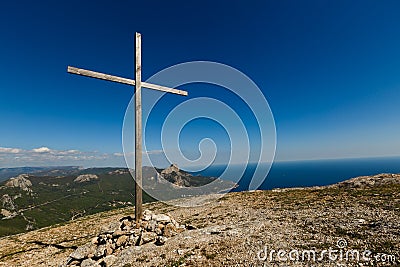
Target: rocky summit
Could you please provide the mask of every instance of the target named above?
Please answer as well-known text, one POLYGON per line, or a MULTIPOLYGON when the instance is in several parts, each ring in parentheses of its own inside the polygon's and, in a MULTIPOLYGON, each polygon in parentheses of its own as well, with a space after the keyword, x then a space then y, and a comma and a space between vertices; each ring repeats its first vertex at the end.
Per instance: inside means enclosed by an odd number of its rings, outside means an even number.
MULTIPOLYGON (((223 180, 213 177, 206 177, 198 175, 195 176, 189 173, 179 169, 178 165, 173 164, 163 170, 159 170, 160 175, 157 175, 159 181, 169 182, 171 185, 179 187, 197 187, 205 185, 210 183, 216 180, 219 181, 223 181, 223 180)), ((232 189, 233 186, 233 182, 231 185, 225 184, 232 189)), ((229 181, 224 181, 226 183, 229 181)))
POLYGON ((21 234, 0 238, 0 266, 111 266, 116 267, 141 266, 400 266, 400 183, 397 174, 382 174, 372 176, 359 177, 331 186, 230 193, 217 196, 198 196, 204 205, 190 208, 178 207, 166 203, 156 202, 144 204, 146 211, 142 222, 137 226, 131 216, 133 208, 127 207, 81 217, 75 220, 21 234))
POLYGON ((30 180, 28 179, 29 177, 30 176, 26 174, 22 174, 14 178, 10 178, 5 184, 6 187, 12 187, 19 188, 25 191, 31 191, 32 184, 30 180))

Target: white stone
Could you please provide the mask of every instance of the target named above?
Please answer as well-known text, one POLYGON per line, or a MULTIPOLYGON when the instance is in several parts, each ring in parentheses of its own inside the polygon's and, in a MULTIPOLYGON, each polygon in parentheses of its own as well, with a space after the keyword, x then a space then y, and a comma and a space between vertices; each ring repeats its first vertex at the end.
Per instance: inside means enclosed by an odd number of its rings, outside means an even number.
POLYGON ((114 264, 117 259, 117 257, 113 255, 108 255, 110 256, 106 256, 103 260, 104 262, 106 267, 112 266, 112 264, 114 264))
POLYGON ((152 219, 158 222, 167 223, 168 223, 172 220, 171 219, 168 215, 162 214, 154 214, 152 217, 152 219))

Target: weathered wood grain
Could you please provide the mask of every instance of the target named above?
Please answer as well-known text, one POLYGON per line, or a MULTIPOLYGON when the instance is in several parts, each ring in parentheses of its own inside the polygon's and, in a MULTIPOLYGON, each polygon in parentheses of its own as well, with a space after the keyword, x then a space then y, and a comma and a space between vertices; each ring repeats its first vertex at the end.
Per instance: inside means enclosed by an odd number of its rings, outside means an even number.
MULTIPOLYGON (((116 82, 129 85, 136 85, 135 80, 130 79, 116 76, 89 70, 77 68, 76 67, 68 66, 67 71, 68 73, 89 77, 104 80, 114 82, 116 82)), ((141 87, 144 87, 149 89, 161 91, 186 96, 188 95, 188 92, 181 90, 153 84, 145 82, 141 82, 141 87)))
POLYGON ((141 89, 141 37, 140 33, 136 33, 136 37, 135 62, 135 79, 136 83, 135 88, 135 218, 136 222, 140 222, 142 218, 142 112, 141 89))

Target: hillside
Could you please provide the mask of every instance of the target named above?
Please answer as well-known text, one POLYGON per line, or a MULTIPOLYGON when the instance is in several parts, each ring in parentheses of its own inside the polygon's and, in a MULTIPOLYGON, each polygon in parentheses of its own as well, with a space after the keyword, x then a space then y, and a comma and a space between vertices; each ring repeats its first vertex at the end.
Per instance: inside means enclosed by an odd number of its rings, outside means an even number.
MULTIPOLYGON (((152 243, 129 247, 117 254, 114 266, 273 266, 339 266, 393 266, 400 264, 400 175, 387 174, 354 179, 347 182, 325 187, 282 189, 248 192, 228 193, 217 201, 211 197, 196 197, 197 201, 204 201, 205 205, 192 208, 181 208, 157 202, 145 204, 145 208, 157 213, 168 214, 182 224, 186 225, 188 230, 169 238, 164 246, 158 246, 152 243), (337 250, 332 255, 337 257, 330 260, 324 250, 337 250), (315 261, 307 256, 311 250, 317 253, 315 261), (293 258, 287 257, 291 251, 300 252, 300 256, 296 261, 295 253, 290 254, 293 258), (344 255, 350 251, 349 258, 340 257, 340 249, 344 255), (306 258, 302 259, 301 254, 306 250, 306 258), (356 252, 362 253, 358 262, 356 252), (279 258, 277 254, 278 250, 283 251, 279 258), (364 255, 365 250, 371 252, 364 255)), ((73 221, 50 227, 0 239, 0 266, 58 266, 66 261, 68 257, 77 247, 91 242, 103 227, 133 213, 133 209, 129 207, 86 216, 73 221)))
MULTIPOLYGON (((65 168, 43 168, 33 169, 27 174, 20 174, 7 180, 0 184, 0 237, 46 227, 58 223, 67 222, 88 215, 119 208, 132 206, 134 189, 134 180, 127 169, 115 168, 95 168, 85 169, 73 167, 65 168)), ((154 190, 162 190, 176 185, 162 184, 162 179, 154 168, 144 166, 143 170, 144 188, 150 188, 154 190)), ((193 176, 185 172, 178 170, 173 175, 177 177, 189 187, 206 184, 216 179, 209 177, 193 176)), ((230 182, 221 181, 217 192, 230 187, 230 182)), ((171 190, 166 196, 170 199, 180 197, 171 190)), ((144 193, 143 198, 144 202, 154 201, 152 197, 144 193)))

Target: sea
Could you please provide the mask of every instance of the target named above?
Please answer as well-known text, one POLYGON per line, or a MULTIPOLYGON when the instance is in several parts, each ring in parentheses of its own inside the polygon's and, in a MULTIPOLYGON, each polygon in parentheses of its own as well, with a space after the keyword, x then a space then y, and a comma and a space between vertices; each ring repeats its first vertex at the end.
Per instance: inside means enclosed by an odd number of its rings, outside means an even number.
MULTIPOLYGON (((395 157, 364 158, 348 159, 311 160, 298 161, 274 162, 268 174, 258 189, 267 190, 277 188, 304 187, 329 185, 355 177, 373 175, 383 173, 400 173, 400 156, 395 157)), ((250 182, 257 164, 248 164, 241 178, 237 183, 239 186, 231 191, 245 191, 249 189, 250 182)), ((225 171, 226 165, 213 165, 198 173, 204 176, 209 176, 218 177, 225 171)))

